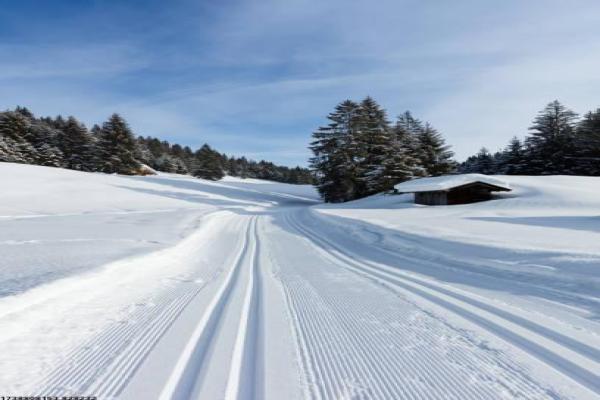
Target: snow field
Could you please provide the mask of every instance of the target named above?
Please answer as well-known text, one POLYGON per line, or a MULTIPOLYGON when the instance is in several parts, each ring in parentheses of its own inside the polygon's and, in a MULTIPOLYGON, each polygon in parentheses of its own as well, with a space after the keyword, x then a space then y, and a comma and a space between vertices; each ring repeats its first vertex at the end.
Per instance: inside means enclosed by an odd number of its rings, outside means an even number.
POLYGON ((600 279, 597 219, 600 215, 600 193, 597 178, 565 177, 506 177, 514 191, 493 201, 463 206, 425 207, 410 204, 410 196, 377 196, 345 204, 316 205, 313 188, 233 178, 214 183, 168 173, 150 177, 121 177, 1 163, 0 172, 11 190, 0 197, 0 390, 4 393, 28 393, 34 395, 95 395, 102 399, 398 399, 600 399, 600 279))
MULTIPOLYGON (((449 326, 443 320, 406 300, 405 296, 385 290, 380 283, 349 271, 347 261, 320 248, 313 248, 316 244, 311 237, 295 254, 314 254, 315 249, 321 255, 308 257, 289 265, 281 265, 281 281, 286 290, 298 337, 299 350, 307 378, 308 397, 313 398, 521 398, 552 398, 552 390, 530 379, 527 372, 507 357, 484 347, 476 338, 472 338, 449 326)), ((281 253, 290 250, 279 237, 281 242, 274 259, 281 259, 281 253)), ((291 229, 303 229, 290 218, 286 222, 291 229)))
POLYGON ((600 374, 600 353, 598 349, 570 337, 509 312, 466 292, 454 290, 409 274, 396 268, 364 259, 359 255, 335 244, 300 224, 296 223, 295 227, 329 253, 334 260, 343 260, 345 266, 386 286, 395 289, 399 288, 439 306, 447 312, 452 312, 484 329, 495 336, 521 349, 541 361, 543 365, 561 372, 590 390, 586 397, 600 391, 600 374))
MULTIPOLYGON (((231 216, 218 214, 206 218, 203 229, 199 230, 174 247, 147 255, 113 263, 98 271, 90 272, 86 275, 63 279, 33 289, 23 294, 5 299, 0 303, 0 314, 9 333, 2 336, 3 347, 14 350, 4 352, 3 357, 16 365, 28 361, 19 359, 20 342, 31 343, 42 356, 41 369, 18 367, 13 375, 3 375, 0 386, 22 391, 30 385, 45 393, 58 393, 69 394, 86 392, 93 388, 97 394, 117 395, 139 363, 180 312, 204 286, 219 275, 219 264, 212 264, 218 255, 209 249, 210 238, 231 216), (43 381, 36 384, 33 377, 42 376, 57 363, 62 365, 43 381), (99 380, 105 383, 102 387, 91 386, 99 380), (49 357, 48 365, 44 365, 43 357, 49 357), (194 259, 194 264, 190 265, 189 259, 194 259)), ((234 238, 235 231, 226 231, 221 234, 234 238)))

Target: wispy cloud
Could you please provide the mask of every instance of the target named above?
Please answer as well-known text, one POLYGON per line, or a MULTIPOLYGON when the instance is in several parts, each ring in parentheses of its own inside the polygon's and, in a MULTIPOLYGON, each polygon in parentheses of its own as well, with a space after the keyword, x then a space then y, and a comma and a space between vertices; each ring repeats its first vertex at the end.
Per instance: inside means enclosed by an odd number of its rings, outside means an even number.
POLYGON ((4 54, 0 67, 0 80, 18 79, 61 78, 90 78, 95 79, 105 76, 112 76, 138 70, 148 65, 149 60, 145 54, 131 45, 119 43, 86 46, 75 48, 58 45, 35 45, 31 44, 21 45, 0 45, 0 54, 4 54))
POLYGON ((142 8, 137 2, 64 3, 55 14, 32 3, 23 24, 14 21, 24 10, 4 10, 0 18, 13 21, 0 30, 0 104, 5 108, 21 103, 42 114, 73 113, 88 123, 99 122, 115 110, 123 113, 137 133, 158 136, 195 146, 207 141, 222 151, 295 164, 306 162, 309 136, 339 100, 373 95, 389 110, 391 118, 408 108, 431 122, 446 135, 461 159, 485 145, 493 150, 505 144, 512 134, 523 134, 535 112, 556 97, 581 112, 597 106, 600 31, 600 5, 595 1, 564 2, 555 0, 509 1, 491 4, 486 2, 422 2, 414 0, 349 1, 280 0, 217 2, 175 1, 165 8, 163 2, 148 0, 142 8), (44 12, 59 22, 44 18, 44 12))

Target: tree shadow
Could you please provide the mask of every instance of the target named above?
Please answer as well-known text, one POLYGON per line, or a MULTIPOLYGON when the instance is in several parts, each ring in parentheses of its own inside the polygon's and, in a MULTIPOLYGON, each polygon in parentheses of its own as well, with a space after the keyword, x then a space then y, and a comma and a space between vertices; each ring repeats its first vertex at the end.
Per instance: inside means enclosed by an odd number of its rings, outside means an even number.
POLYGON ((594 232, 600 232, 600 216, 596 215, 591 216, 551 216, 529 217, 471 217, 466 219, 486 221, 491 221, 503 223, 557 228, 575 230, 589 231, 594 232))
MULTIPOLYGON (((146 193, 153 191, 155 195, 163 195, 164 197, 177 198, 182 200, 200 203, 200 202, 224 205, 228 204, 265 206, 284 205, 314 205, 315 201, 308 199, 304 199, 297 196, 283 193, 266 192, 234 186, 229 186, 225 183, 215 182, 208 183, 200 180, 196 181, 185 179, 154 177, 150 179, 135 177, 125 177, 128 179, 165 186, 176 189, 193 190, 197 194, 189 194, 184 192, 180 192, 165 190, 144 189, 139 191, 147 191, 146 193), (218 199, 212 198, 208 195, 215 195, 225 199, 218 199)), ((141 189, 134 187, 120 186, 123 188, 134 190, 141 189)))

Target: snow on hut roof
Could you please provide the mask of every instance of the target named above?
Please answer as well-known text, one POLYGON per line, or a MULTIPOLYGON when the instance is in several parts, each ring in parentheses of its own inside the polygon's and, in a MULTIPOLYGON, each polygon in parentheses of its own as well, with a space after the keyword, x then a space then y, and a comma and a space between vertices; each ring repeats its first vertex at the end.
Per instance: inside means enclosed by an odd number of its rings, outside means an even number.
POLYGON ((398 192, 405 193, 436 191, 442 191, 469 184, 479 182, 499 187, 510 191, 510 187, 509 183, 500 179, 486 175, 480 174, 460 174, 458 175, 450 175, 435 177, 421 178, 415 179, 398 184, 394 187, 398 192))

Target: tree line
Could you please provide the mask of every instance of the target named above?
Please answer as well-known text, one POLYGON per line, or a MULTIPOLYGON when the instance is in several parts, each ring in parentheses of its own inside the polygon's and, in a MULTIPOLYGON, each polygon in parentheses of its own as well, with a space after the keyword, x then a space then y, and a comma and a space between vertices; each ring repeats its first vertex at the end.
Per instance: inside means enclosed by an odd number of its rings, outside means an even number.
POLYGON ((202 179, 219 180, 226 174, 246 178, 256 178, 296 184, 305 184, 312 183, 312 175, 307 168, 279 166, 263 160, 258 162, 241 157, 237 158, 220 153, 206 144, 194 151, 188 146, 182 146, 150 137, 135 137, 127 122, 119 114, 114 114, 101 125, 94 125, 89 131, 85 125, 72 116, 65 119, 61 116, 36 118, 26 107, 18 107, 12 111, 0 112, 0 161, 59 167, 82 171, 126 174, 130 175, 150 173, 144 165, 159 171, 193 175, 202 179))
POLYGON ((588 112, 580 119, 576 113, 555 100, 538 113, 529 129, 530 133, 523 142, 514 136, 505 148, 492 154, 486 148, 482 148, 478 153, 470 157, 460 165, 459 172, 466 173, 501 174, 514 175, 577 175, 600 176, 600 109, 588 112))
POLYGON ((309 161, 315 180, 315 185, 325 202, 342 202, 360 198, 392 189, 395 184, 415 177, 443 175, 454 172, 458 164, 453 159, 453 153, 440 133, 431 124, 415 119, 408 110, 400 115, 393 124, 388 120, 386 111, 370 96, 358 103, 351 100, 340 102, 328 116, 328 124, 319 128, 313 133, 310 148, 314 155, 309 161))

